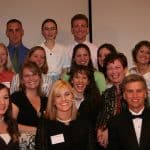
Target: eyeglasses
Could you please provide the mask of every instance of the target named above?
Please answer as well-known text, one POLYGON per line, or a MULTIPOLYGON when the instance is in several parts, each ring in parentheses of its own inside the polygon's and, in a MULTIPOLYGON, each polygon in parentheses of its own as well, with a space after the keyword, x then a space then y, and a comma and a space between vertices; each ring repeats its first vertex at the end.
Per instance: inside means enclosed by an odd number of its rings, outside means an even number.
POLYGON ((38 75, 38 73, 33 73, 35 74, 27 74, 23 75, 23 78, 27 79, 28 78, 33 77, 37 77, 38 75))
POLYGON ((51 28, 48 27, 44 27, 43 30, 52 31, 57 30, 57 28, 55 27, 49 27, 51 28))

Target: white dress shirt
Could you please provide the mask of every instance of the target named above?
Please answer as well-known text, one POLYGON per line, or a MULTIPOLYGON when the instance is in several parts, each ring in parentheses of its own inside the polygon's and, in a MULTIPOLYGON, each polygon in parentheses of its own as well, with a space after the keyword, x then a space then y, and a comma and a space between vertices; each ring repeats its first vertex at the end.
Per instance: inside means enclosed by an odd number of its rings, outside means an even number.
MULTIPOLYGON (((142 124, 142 118, 136 118, 132 120, 133 122, 133 124, 135 131, 136 134, 138 145, 140 141, 141 132, 142 124)), ((144 109, 145 108, 141 109, 138 113, 136 113, 131 110, 128 111, 130 111, 132 115, 138 115, 142 114, 142 113, 144 109)))

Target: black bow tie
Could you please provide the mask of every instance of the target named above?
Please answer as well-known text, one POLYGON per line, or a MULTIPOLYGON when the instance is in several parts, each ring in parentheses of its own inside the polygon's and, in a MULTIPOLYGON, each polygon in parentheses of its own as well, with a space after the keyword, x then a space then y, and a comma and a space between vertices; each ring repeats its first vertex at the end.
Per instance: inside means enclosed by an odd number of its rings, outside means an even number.
POLYGON ((135 115, 131 114, 131 119, 135 119, 138 118, 143 119, 143 114, 137 115, 135 115))

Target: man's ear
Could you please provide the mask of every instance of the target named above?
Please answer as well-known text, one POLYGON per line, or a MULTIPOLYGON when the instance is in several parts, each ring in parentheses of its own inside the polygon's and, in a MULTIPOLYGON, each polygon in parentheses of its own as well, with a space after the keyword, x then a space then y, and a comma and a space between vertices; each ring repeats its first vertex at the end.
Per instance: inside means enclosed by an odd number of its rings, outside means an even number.
POLYGON ((124 68, 125 76, 129 75, 128 68, 126 68, 128 67, 124 68))
POLYGON ((123 91, 123 98, 126 99, 125 94, 123 91))
POLYGON ((22 36, 24 36, 24 29, 22 29, 22 36))
POLYGON ((89 34, 89 27, 87 27, 87 34, 89 34))

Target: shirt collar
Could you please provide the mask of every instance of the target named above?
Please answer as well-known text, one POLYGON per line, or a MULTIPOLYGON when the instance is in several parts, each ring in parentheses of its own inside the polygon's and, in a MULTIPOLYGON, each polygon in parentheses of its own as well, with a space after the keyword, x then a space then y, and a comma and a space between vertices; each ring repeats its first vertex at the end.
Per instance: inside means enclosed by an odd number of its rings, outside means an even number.
MULTIPOLYGON (((14 48, 15 46, 13 44, 9 43, 8 48, 14 48)), ((21 44, 16 47, 19 48, 23 47, 23 46, 22 42, 21 44)))
POLYGON ((142 114, 142 113, 144 109, 144 107, 137 113, 135 112, 130 109, 128 110, 132 113, 130 114, 136 115, 138 115, 142 114))

